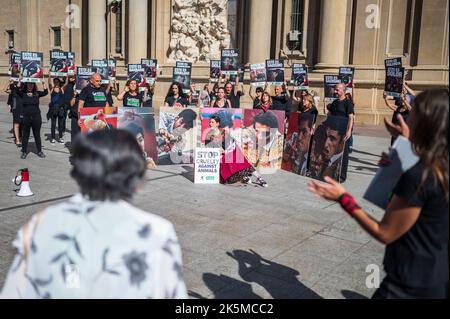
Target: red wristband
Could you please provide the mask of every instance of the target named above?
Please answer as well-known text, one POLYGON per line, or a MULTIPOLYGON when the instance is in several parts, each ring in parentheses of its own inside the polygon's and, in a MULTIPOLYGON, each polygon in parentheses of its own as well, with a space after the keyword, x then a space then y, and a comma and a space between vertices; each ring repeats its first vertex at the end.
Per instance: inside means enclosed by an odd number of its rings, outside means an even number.
POLYGON ((361 209, 361 208, 358 204, 355 199, 352 195, 348 193, 344 193, 338 200, 341 206, 348 214, 352 215, 354 214, 356 210, 361 209))

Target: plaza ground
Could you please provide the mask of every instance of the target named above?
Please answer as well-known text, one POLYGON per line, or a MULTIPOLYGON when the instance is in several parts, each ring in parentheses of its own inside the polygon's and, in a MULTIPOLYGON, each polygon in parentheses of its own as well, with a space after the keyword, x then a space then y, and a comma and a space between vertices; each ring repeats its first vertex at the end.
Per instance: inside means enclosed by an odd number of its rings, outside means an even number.
MULTIPOLYGON (((132 202, 138 207, 166 218, 174 224, 183 250, 184 277, 191 296, 198 298, 369 298, 376 290, 366 287, 366 266, 374 264, 382 268, 382 262, 384 247, 366 234, 338 205, 315 198, 307 189, 308 179, 283 171, 266 176, 270 188, 243 185, 227 186, 199 186, 193 184, 193 167, 189 165, 161 166, 147 173, 145 186, 132 202)), ((20 227, 36 212, 66 199, 77 192, 77 186, 70 176, 69 152, 65 146, 49 144, 50 123, 44 123, 42 131, 43 144, 47 159, 41 159, 31 152, 26 160, 20 160, 20 151, 14 144, 10 132, 12 118, 3 100, 0 105, 0 285, 2 286, 14 255, 11 243, 20 227), (18 188, 11 182, 18 169, 28 167, 31 175, 31 188, 35 195, 28 198, 17 198, 14 191, 18 188)), ((345 185, 358 199, 364 208, 376 218, 381 218, 383 212, 361 199, 364 192, 377 169, 377 162, 382 151, 386 150, 391 142, 379 127, 357 127, 355 131, 355 146, 350 158, 348 179, 345 185)), ((30 150, 34 151, 34 142, 31 137, 30 150)), ((71 135, 66 134, 65 138, 68 143, 71 135)))

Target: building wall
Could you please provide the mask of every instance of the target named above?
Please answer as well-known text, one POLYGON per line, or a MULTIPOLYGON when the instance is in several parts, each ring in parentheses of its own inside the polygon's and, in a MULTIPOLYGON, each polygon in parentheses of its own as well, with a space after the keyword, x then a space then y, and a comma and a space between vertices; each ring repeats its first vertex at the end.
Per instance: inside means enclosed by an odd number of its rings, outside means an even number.
MULTIPOLYGON (((291 51, 287 44, 287 36, 291 28, 292 0, 236 0, 236 41, 241 52, 243 64, 262 62, 267 58, 282 58, 287 60, 286 64, 297 63, 307 63, 311 69, 310 77, 311 89, 323 93, 323 74, 337 73, 339 65, 350 65, 356 67, 356 100, 357 122, 371 124, 381 124, 383 116, 390 116, 390 112, 385 106, 383 99, 384 77, 384 58, 401 56, 409 74, 408 82, 414 89, 421 90, 436 87, 448 87, 448 43, 449 21, 448 12, 449 0, 304 0, 303 41, 300 49, 291 51), (380 28, 368 28, 366 24, 368 16, 367 7, 376 4, 380 9, 380 28)), ((116 22, 115 14, 106 9, 102 0, 63 0, 59 1, 43 0, 3 0, 0 16, 0 79, 2 87, 7 81, 6 72, 8 63, 6 30, 15 29, 16 50, 42 51, 47 65, 49 51, 52 47, 51 26, 62 26, 62 49, 75 51, 78 65, 91 59, 92 50, 88 50, 89 42, 100 46, 108 38, 106 51, 118 60, 118 73, 122 88, 126 78, 126 65, 130 57, 130 46, 134 46, 132 59, 138 59, 135 52, 143 52, 141 57, 155 58, 159 60, 160 70, 155 99, 155 107, 161 106, 170 84, 174 63, 168 63, 167 53, 170 41, 171 18, 173 13, 172 0, 122 0, 122 53, 115 52, 116 22), (88 19, 80 19, 81 26, 70 31, 65 24, 68 14, 65 9, 71 3, 79 6, 79 14, 92 15, 92 8, 99 8, 106 13, 106 34, 87 23, 88 19), (139 35, 130 34, 130 23, 142 18, 142 14, 147 14, 148 23, 147 28, 139 31, 139 35), (131 5, 137 5, 143 10, 135 10, 131 5), (69 42, 69 30, 73 40, 69 42)), ((209 68, 208 63, 196 63, 193 72, 193 81, 202 86, 208 82, 209 68)), ((242 101, 243 107, 252 107, 247 95, 242 101)), ((290 70, 286 71, 286 78, 290 79, 290 70)), ((248 79, 246 78, 246 92, 248 89, 248 79)))

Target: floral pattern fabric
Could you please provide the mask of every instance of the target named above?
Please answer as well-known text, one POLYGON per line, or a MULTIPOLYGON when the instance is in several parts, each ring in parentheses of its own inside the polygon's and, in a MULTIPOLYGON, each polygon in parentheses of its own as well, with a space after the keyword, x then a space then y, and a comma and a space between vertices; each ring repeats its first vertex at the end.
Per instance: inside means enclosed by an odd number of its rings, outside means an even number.
POLYGON ((30 240, 24 240, 24 226, 19 232, 13 244, 18 251, 10 269, 0 298, 42 298, 46 299, 53 298, 64 299, 68 298, 135 299, 149 298, 154 299, 186 299, 187 294, 182 274, 181 250, 172 224, 160 217, 140 210, 125 201, 111 202, 96 202, 88 201, 79 194, 64 203, 47 208, 41 215, 39 220, 35 214, 28 225, 30 240), (29 242, 28 248, 24 242, 29 242))

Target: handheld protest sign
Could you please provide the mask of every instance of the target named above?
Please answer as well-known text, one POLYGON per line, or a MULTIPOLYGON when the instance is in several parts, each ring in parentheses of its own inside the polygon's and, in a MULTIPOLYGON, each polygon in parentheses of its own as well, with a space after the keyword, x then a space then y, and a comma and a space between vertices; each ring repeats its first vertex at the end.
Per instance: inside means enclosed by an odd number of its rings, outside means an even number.
POLYGON ((116 79, 116 60, 114 59, 109 59, 107 60, 108 68, 108 79, 111 81, 115 81, 116 79))
POLYGON ((308 71, 308 67, 304 64, 293 64, 292 67, 292 71, 291 82, 293 85, 295 90, 308 90, 309 88, 308 71))
POLYGON ((223 49, 221 52, 221 68, 222 74, 227 75, 235 75, 238 73, 240 65, 239 60, 239 50, 235 49, 223 49))
POLYGON ((93 68, 91 67, 77 67, 76 82, 76 91, 79 93, 88 85, 91 77, 94 72, 93 68))
POLYGON ((195 160, 195 173, 194 184, 220 184, 220 175, 221 153, 221 148, 196 148, 195 151, 194 162, 195 160))
POLYGON ((146 80, 145 73, 145 69, 143 65, 141 64, 128 64, 127 70, 128 74, 128 80, 136 80, 137 83, 140 91, 144 91, 147 83, 146 80))
POLYGON ((220 77, 221 65, 221 61, 219 60, 211 60, 210 63, 210 81, 211 83, 215 83, 219 82, 220 77))
POLYGON ((257 64, 251 64, 250 67, 250 81, 252 86, 260 87, 264 87, 266 84, 267 79, 266 68, 264 63, 259 63, 257 64))
POLYGON ((266 62, 267 82, 272 85, 283 85, 285 80, 285 76, 284 61, 282 60, 266 60, 266 62))
POLYGON ((175 68, 173 70, 173 83, 179 83, 181 86, 184 93, 186 93, 190 92, 191 82, 192 67, 192 63, 190 62, 178 61, 177 60, 175 68))
POLYGON ((342 83, 341 77, 337 75, 324 75, 324 94, 325 100, 329 103, 331 103, 338 98, 335 89, 336 85, 342 83))
POLYGON ((94 73, 98 73, 101 75, 102 83, 103 84, 109 84, 109 75, 108 64, 108 60, 104 59, 100 60, 93 60, 91 61, 91 65, 94 71, 94 73))
POLYGON ((42 66, 43 58, 43 52, 37 52, 21 51, 21 73, 23 77, 22 82, 38 83, 42 81, 44 73, 44 70, 42 66))
POLYGON ((68 70, 68 66, 67 59, 68 61, 68 56, 67 52, 65 52, 58 50, 50 50, 50 73, 49 71, 50 76, 60 76, 64 77, 67 76, 68 70))
POLYGON ((396 97, 400 97, 403 91, 404 77, 405 69, 402 67, 387 67, 386 69, 385 88, 385 94, 388 96, 396 97))
POLYGON ((146 80, 150 85, 153 85, 156 80, 157 76, 157 70, 158 66, 157 61, 156 59, 141 59, 141 63, 144 67, 146 80))
POLYGON ((75 52, 67 52, 67 59, 68 75, 75 75, 76 68, 75 57, 75 52))
POLYGON ((346 86, 346 93, 354 94, 353 93, 353 82, 355 69, 352 67, 340 67, 339 70, 339 75, 341 79, 342 83, 344 83, 346 86))
POLYGON ((10 75, 10 80, 15 81, 19 81, 20 77, 21 56, 21 54, 17 52, 14 52, 10 54, 9 65, 8 71, 8 75, 10 75))

